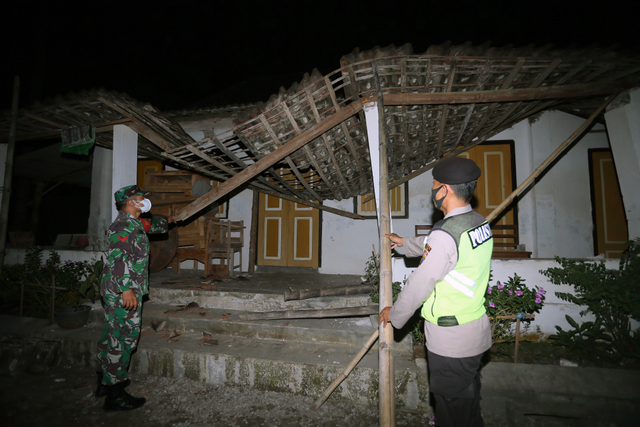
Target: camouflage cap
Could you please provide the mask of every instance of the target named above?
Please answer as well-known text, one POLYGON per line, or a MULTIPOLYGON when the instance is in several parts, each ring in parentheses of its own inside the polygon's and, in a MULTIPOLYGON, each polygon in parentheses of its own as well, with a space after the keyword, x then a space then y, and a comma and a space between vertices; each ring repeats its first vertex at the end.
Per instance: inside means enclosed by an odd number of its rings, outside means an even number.
POLYGON ((133 196, 140 195, 144 195, 150 192, 148 191, 144 191, 140 189, 137 185, 130 185, 121 188, 113 194, 115 198, 116 203, 123 201, 133 196))

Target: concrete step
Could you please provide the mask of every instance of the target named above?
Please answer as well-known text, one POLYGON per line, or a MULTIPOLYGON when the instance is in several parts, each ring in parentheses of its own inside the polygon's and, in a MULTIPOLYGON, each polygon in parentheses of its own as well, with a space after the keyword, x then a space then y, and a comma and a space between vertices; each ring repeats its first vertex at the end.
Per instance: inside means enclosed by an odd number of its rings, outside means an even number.
MULTIPOLYGON (((176 306, 164 304, 159 304, 151 301, 144 304, 144 309, 142 319, 143 327, 151 327, 153 322, 166 322, 164 329, 181 332, 206 332, 216 336, 222 335, 226 336, 247 338, 259 340, 275 340, 289 342, 320 344, 324 343, 350 346, 356 348, 361 347, 376 329, 369 316, 363 317, 308 319, 259 320, 253 321, 239 320, 239 315, 248 312, 244 311, 199 307, 178 311, 176 306)), ((394 350, 400 353, 410 355, 414 352, 411 336, 405 335, 402 340, 395 343, 394 350)))
MULTIPOLYGON (((139 346, 132 360, 131 372, 175 378, 185 378, 220 385, 247 387, 318 397, 340 374, 361 348, 342 344, 297 342, 293 341, 249 338, 220 334, 214 337, 219 341, 217 346, 204 345, 201 332, 183 332, 172 338, 170 332, 145 329, 141 336, 139 346)), ((101 332, 100 324, 92 324, 86 327, 73 330, 64 330, 55 325, 40 327, 28 332, 30 338, 51 342, 59 342, 57 365, 79 365, 89 367, 94 366, 96 344, 101 332)), ((418 365, 406 354, 395 354, 394 361, 396 397, 396 408, 429 413, 426 364, 418 365)), ((376 406, 378 397, 378 352, 372 349, 362 359, 343 383, 333 393, 329 399, 376 406)), ((0 317, 0 322, 12 320, 0 317)))
POLYGON ((238 288, 231 290, 199 289, 197 285, 193 286, 189 289, 178 288, 160 284, 150 288, 149 300, 164 304, 183 305, 192 302, 198 303, 201 307, 252 312, 274 311, 308 309, 324 309, 365 306, 369 304, 369 294, 343 296, 323 297, 302 300, 284 301, 284 291, 268 293, 263 290, 259 292, 248 292, 238 288))

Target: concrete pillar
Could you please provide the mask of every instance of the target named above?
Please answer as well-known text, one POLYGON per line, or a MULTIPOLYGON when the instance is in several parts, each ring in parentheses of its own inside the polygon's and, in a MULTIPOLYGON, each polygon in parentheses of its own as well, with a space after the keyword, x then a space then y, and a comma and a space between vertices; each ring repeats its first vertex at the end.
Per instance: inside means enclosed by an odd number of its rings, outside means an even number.
POLYGON ((112 220, 112 211, 114 203, 112 187, 112 174, 113 152, 111 150, 96 146, 93 155, 90 210, 90 216, 88 224, 88 233, 89 245, 93 246, 94 250, 107 250, 106 231, 112 220))
POLYGON ((623 94, 615 100, 610 108, 605 114, 606 125, 618 177, 628 224, 629 238, 634 239, 640 237, 640 193, 637 186, 640 181, 640 90, 636 89, 632 92, 623 94))
MULTIPOLYGON (((137 180, 137 157, 138 135, 135 131, 124 125, 114 125, 113 155, 112 170, 112 180, 111 195, 124 186, 136 184, 137 180)), ((112 221, 117 216, 117 212, 113 198, 112 201, 112 221)))

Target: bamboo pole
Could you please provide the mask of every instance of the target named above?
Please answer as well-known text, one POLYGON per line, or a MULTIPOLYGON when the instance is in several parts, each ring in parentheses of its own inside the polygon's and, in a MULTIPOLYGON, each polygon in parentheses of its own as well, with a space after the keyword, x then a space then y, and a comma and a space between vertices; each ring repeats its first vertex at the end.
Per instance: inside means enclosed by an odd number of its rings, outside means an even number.
MULTIPOLYGON (((253 190, 252 206, 251 217, 250 240, 249 251, 248 270, 248 274, 253 274, 255 271, 257 248, 258 224, 259 218, 259 202, 260 194, 255 190, 253 190)), ((286 296, 285 299, 286 302, 286 296)))
POLYGON ((521 320, 518 316, 516 322, 516 342, 515 346, 514 363, 519 363, 517 362, 518 356, 519 338, 520 330, 520 326, 521 320))
POLYGON ((284 301, 297 300, 326 296, 351 295, 366 294, 372 291, 375 287, 371 285, 354 285, 349 286, 330 288, 326 288, 292 291, 286 291, 284 295, 284 301))
POLYGON ((489 223, 499 215, 535 178, 543 172, 552 161, 556 158, 589 127, 592 123, 612 100, 616 98, 617 93, 614 93, 566 140, 519 186, 492 212, 485 218, 489 223))
POLYGON ((326 400, 333 391, 349 374, 366 353, 379 336, 379 331, 377 328, 367 341, 363 345, 360 351, 343 371, 336 380, 333 381, 330 385, 314 403, 311 407, 312 410, 317 410, 326 400))
POLYGON ((52 289, 51 298, 51 324, 55 324, 55 289, 56 291, 55 282, 55 276, 52 276, 52 280, 51 291, 52 289))
POLYGON ((239 314, 239 320, 261 320, 284 319, 309 318, 323 318, 338 317, 361 316, 370 315, 379 313, 379 307, 376 303, 375 305, 330 309, 308 310, 296 310, 278 311, 255 313, 239 314))
MULTIPOLYGON (((387 239, 384 235, 390 233, 389 179, 388 174, 388 152, 383 99, 376 62, 372 62, 373 72, 378 97, 377 101, 379 133, 379 150, 380 166, 379 186, 380 200, 376 202, 380 220, 379 228, 380 248, 380 307, 392 307, 392 278, 391 249, 387 239)), ((379 326, 379 426, 395 426, 395 412, 393 346, 393 326, 388 322, 379 326)))

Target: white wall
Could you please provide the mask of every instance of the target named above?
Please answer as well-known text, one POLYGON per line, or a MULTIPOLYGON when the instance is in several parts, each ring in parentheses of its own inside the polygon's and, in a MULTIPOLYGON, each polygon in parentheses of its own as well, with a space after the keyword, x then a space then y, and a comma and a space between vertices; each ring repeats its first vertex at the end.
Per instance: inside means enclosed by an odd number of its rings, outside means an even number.
MULTIPOLYGON (((520 240, 532 254, 533 258, 551 258, 555 256, 581 258, 593 256, 594 250, 589 171, 588 148, 609 148, 607 137, 603 126, 598 124, 565 152, 525 193, 518 205, 518 213, 520 240)), ((540 164, 578 128, 585 120, 565 113, 553 111, 544 113, 538 120, 531 124, 526 120, 495 136, 492 140, 513 140, 515 145, 516 173, 517 186, 528 178, 540 164)))

